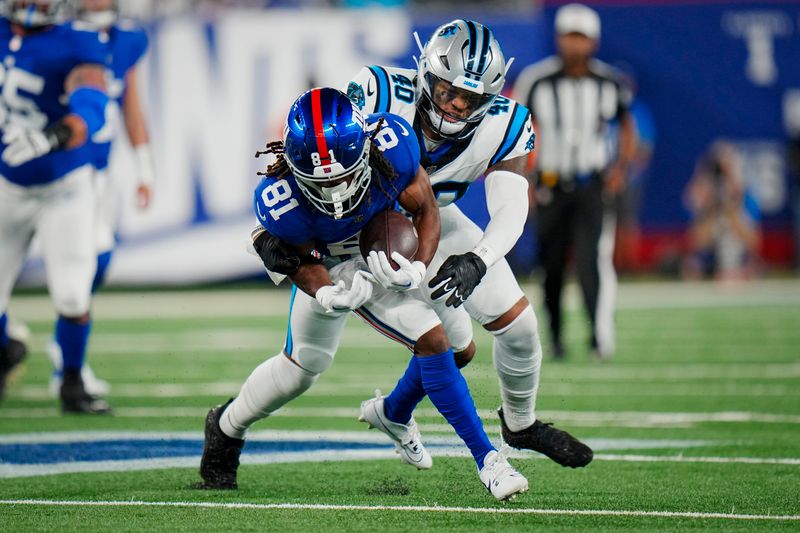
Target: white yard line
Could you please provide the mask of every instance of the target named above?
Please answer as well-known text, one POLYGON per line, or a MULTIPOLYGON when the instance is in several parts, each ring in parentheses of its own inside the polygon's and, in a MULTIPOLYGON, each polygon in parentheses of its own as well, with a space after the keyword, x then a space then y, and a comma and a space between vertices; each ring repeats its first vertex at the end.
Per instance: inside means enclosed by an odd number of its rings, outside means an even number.
POLYGON ((679 455, 675 456, 658 456, 623 454, 595 454, 593 459, 604 461, 629 462, 675 462, 686 463, 747 464, 768 464, 793 466, 800 465, 800 458, 777 458, 755 457, 735 457, 695 456, 697 457, 679 455))
MULTIPOLYGON (((67 444, 109 441, 150 441, 203 440, 202 431, 154 431, 148 432, 103 430, 105 431, 68 431, 25 433, 0 435, 0 444, 67 444)), ((248 433, 248 442, 285 442, 292 441, 312 444, 324 441, 387 445, 390 443, 381 432, 357 431, 313 430, 262 430, 248 433)), ((739 442, 718 440, 663 439, 612 438, 594 437, 585 440, 595 451, 691 448, 715 446, 729 446, 739 442)), ((454 434, 452 428, 447 427, 447 435, 425 435, 425 444, 443 450, 436 453, 453 454, 458 450, 464 451, 461 440, 454 434)), ((531 457, 530 453, 522 451, 518 457, 531 457)))
MULTIPOLYGON (((642 397, 719 397, 772 396, 777 397, 800 396, 800 387, 787 384, 767 384, 729 383, 715 384, 652 383, 637 385, 638 390, 627 388, 624 395, 642 397)), ((136 398, 188 398, 202 396, 215 396, 236 395, 241 387, 241 381, 214 382, 178 383, 112 383, 113 397, 136 398)), ((620 393, 619 385, 594 383, 588 384, 545 382, 540 389, 540 396, 595 397, 599 396, 618 397, 620 393)), ((362 394, 367 395, 372 387, 365 386, 364 382, 358 383, 331 383, 321 382, 304 393, 305 397, 325 397, 362 394)), ((15 385, 11 393, 14 397, 29 400, 42 400, 52 398, 46 385, 15 385)), ((375 386, 391 390, 392 384, 380 376, 376 376, 375 386)))
MULTIPOLYGON (((83 473, 124 472, 179 468, 197 468, 200 460, 199 456, 136 459, 93 461, 69 461, 58 463, 30 464, 0 464, 0 479, 83 473)), ((366 450, 325 450, 294 452, 281 452, 257 454, 244 454, 241 458, 242 465, 262 465, 286 463, 335 462, 344 461, 385 460, 398 461, 397 456, 393 448, 366 450)), ((680 456, 595 454, 595 460, 608 462, 691 463, 733 464, 795 466, 800 465, 800 458, 717 457, 700 456, 696 457, 680 456)), ((431 448, 436 457, 470 457, 468 451, 460 446, 431 448)), ((545 460, 544 456, 530 452, 514 452, 510 456, 515 459, 526 459, 545 460)))
MULTIPOLYGON (((687 425, 702 423, 757 423, 800 424, 800 415, 777 413, 763 413, 743 411, 701 412, 696 413, 684 412, 662 412, 628 411, 609 412, 587 411, 538 411, 539 418, 546 420, 555 420, 577 426, 595 427, 599 425, 618 427, 683 427, 687 425)), ((202 418, 208 412, 208 407, 120 407, 114 410, 114 416, 118 418, 158 418, 165 417, 188 418, 202 418)), ((359 413, 358 408, 342 407, 284 407, 271 416, 302 418, 357 418, 359 413)), ((63 416, 55 406, 32 408, 0 408, 0 417, 21 419, 50 418, 63 416)), ((434 408, 421 408, 415 411, 417 419, 441 417, 434 408)), ((493 409, 479 409, 478 413, 484 420, 497 419, 497 412, 493 409)))
POLYGON ((800 515, 772 515, 702 512, 643 511, 639 510, 566 509, 542 509, 501 507, 497 508, 454 507, 436 506, 387 506, 279 503, 275 504, 170 501, 149 502, 145 501, 74 501, 21 499, 23 500, 0 500, 0 505, 103 507, 161 507, 270 510, 358 511, 385 511, 429 513, 462 513, 578 516, 612 516, 670 518, 710 519, 764 521, 800 521, 800 515))

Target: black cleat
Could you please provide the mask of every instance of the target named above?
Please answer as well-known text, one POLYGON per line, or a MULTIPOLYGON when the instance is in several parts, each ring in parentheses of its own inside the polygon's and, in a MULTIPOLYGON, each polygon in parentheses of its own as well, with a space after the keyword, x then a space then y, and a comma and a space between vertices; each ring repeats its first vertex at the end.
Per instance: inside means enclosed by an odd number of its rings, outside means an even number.
POLYGON ((241 451, 245 440, 231 438, 224 434, 220 428, 219 423, 220 416, 225 409, 233 400, 231 399, 226 403, 211 409, 208 413, 205 420, 205 438, 204 449, 200 467, 200 474, 203 480, 197 487, 203 489, 234 490, 238 489, 237 480, 237 473, 241 451))
POLYGON ((15 339, 9 338, 5 347, 0 347, 0 400, 4 396, 7 378, 14 368, 18 366, 25 358, 27 354, 27 348, 24 343, 15 339))
POLYGON ((112 410, 109 404, 101 398, 93 396, 86 392, 81 375, 80 370, 66 370, 63 374, 63 378, 60 393, 62 412, 67 413, 94 414, 110 414, 112 410))
POLYGON ((505 423, 502 407, 498 412, 500 418, 502 435, 504 441, 513 448, 532 450, 543 454, 562 466, 574 468, 587 466, 593 459, 593 452, 588 446, 581 442, 565 431, 557 429, 550 424, 537 420, 529 427, 517 432, 512 432, 505 423))

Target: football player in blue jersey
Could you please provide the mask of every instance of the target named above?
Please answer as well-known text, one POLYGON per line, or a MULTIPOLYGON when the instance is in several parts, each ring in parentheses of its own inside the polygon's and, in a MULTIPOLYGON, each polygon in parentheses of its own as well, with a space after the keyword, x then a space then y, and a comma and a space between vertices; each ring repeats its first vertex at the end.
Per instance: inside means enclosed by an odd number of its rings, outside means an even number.
MULTIPOLYGON (((424 46, 418 41, 420 52, 417 70, 378 66, 365 67, 348 85, 348 95, 363 112, 392 112, 411 122, 420 140, 422 166, 427 170, 441 209, 442 236, 437 256, 431 264, 420 293, 437 312, 456 351, 459 367, 467 364, 474 353, 471 324, 464 325, 463 308, 493 336, 493 358, 501 389, 502 405, 499 411, 503 439, 513 447, 539 451, 565 467, 585 467, 592 459, 592 450, 572 435, 537 419, 535 407, 543 352, 535 313, 504 257, 510 251, 522 233, 528 214, 528 182, 524 176, 528 155, 533 150, 535 137, 528 108, 500 95, 510 62, 506 62, 499 43, 487 26, 471 20, 458 19, 438 27, 424 46), (491 218, 484 232, 452 203, 464 195, 470 185, 484 174, 487 206, 491 218)), ((412 358, 405 377, 391 396, 364 401, 362 409, 386 410, 386 402, 393 406, 390 421, 404 424, 426 392, 421 388, 416 360, 412 358)))
POLYGON ((55 328, 55 338, 63 354, 64 368, 60 397, 63 411, 100 414, 111 411, 106 402, 86 392, 81 376, 91 325, 90 313, 91 285, 95 270, 92 205, 92 152, 87 142, 105 123, 106 96, 104 65, 106 54, 96 33, 77 30, 70 25, 57 23, 63 2, 52 0, 9 1, 0 24, 0 82, 2 89, 0 96, 0 225, 0 312, 0 373, 3 377, 20 358, 18 346, 8 340, 5 314, 13 286, 34 235, 38 235, 42 242, 49 292, 58 316, 55 328))
MULTIPOLYGON (((477 464, 480 479, 497 499, 506 499, 529 488, 527 482, 492 445, 484 431, 464 378, 456 367, 452 349, 437 314, 412 292, 419 287, 438 244, 440 228, 439 213, 426 171, 419 166, 419 147, 410 125, 400 117, 386 113, 364 117, 344 94, 332 88, 313 89, 298 98, 289 113, 283 141, 267 144, 267 152, 278 156, 255 191, 255 210, 261 226, 254 232, 254 247, 270 272, 288 275, 294 284, 289 312, 289 326, 284 350, 254 369, 236 398, 211 410, 206 417, 204 452, 200 469, 203 488, 235 489, 240 454, 247 429, 307 390, 332 363, 348 314, 352 311, 375 328, 407 345, 418 359, 423 387, 435 406, 469 447, 477 464), (400 268, 395 269, 384 253, 371 252, 366 263, 359 252, 358 233, 376 214, 397 204, 408 212, 419 235, 419 248, 413 262, 394 252, 391 257, 400 268)), ((430 468, 431 458, 416 445, 416 425, 411 421, 398 429, 397 449, 407 462, 421 468, 430 468)))
MULTIPOLYGON (((115 243, 116 212, 119 183, 109 171, 109 159, 112 142, 118 133, 119 117, 123 119, 125 129, 134 152, 134 173, 137 180, 137 208, 146 209, 150 204, 155 177, 146 120, 140 99, 138 65, 148 46, 147 34, 128 20, 120 19, 116 0, 75 0, 76 26, 98 32, 102 43, 107 47, 107 93, 110 100, 106 110, 106 125, 92 137, 91 142, 94 151, 95 235, 97 250, 97 268, 92 285, 93 293, 102 286, 109 267, 115 243)), ((62 359, 58 344, 53 342, 49 345, 48 354, 54 367, 49 386, 51 395, 57 395, 60 390, 62 359)), ((86 390, 91 394, 105 395, 111 390, 108 382, 97 378, 87 363, 83 368, 82 375, 86 390)))

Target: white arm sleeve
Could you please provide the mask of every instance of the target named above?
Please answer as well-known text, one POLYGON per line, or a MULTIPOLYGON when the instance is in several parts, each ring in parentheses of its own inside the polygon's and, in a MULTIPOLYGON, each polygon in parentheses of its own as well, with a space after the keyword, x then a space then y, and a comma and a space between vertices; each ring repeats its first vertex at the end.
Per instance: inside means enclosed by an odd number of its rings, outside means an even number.
POLYGON ((487 206, 491 218, 484 232, 484 236, 472 251, 482 259, 489 268, 509 252, 522 234, 528 214, 528 180, 520 175, 506 170, 497 170, 492 172, 486 177, 485 184, 487 206))

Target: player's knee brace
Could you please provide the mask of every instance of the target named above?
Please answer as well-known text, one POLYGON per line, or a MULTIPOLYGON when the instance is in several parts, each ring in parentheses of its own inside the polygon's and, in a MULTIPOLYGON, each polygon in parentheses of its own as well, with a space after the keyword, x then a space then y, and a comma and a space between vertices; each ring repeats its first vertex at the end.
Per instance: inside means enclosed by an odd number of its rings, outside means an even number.
POLYGON ((493 358, 501 388, 501 396, 503 400, 504 415, 507 426, 513 431, 519 431, 530 426, 536 420, 535 407, 542 357, 541 343, 538 332, 538 322, 532 307, 528 306, 510 325, 494 333, 493 358))
POLYGON ((538 321, 532 307, 530 305, 507 326, 497 331, 493 331, 495 347, 494 351, 496 367, 512 375, 525 375, 537 370, 541 365, 542 355, 541 342, 538 331, 538 321))
POLYGON ((289 357, 303 369, 311 373, 318 375, 326 371, 332 364, 334 357, 334 352, 326 347, 305 343, 294 345, 292 352, 289 357))
POLYGON ((281 353, 269 359, 254 369, 242 387, 238 396, 223 413, 220 419, 220 427, 225 434, 234 438, 243 438, 246 431, 253 423, 270 415, 275 411, 310 388, 319 375, 301 368, 281 353))

